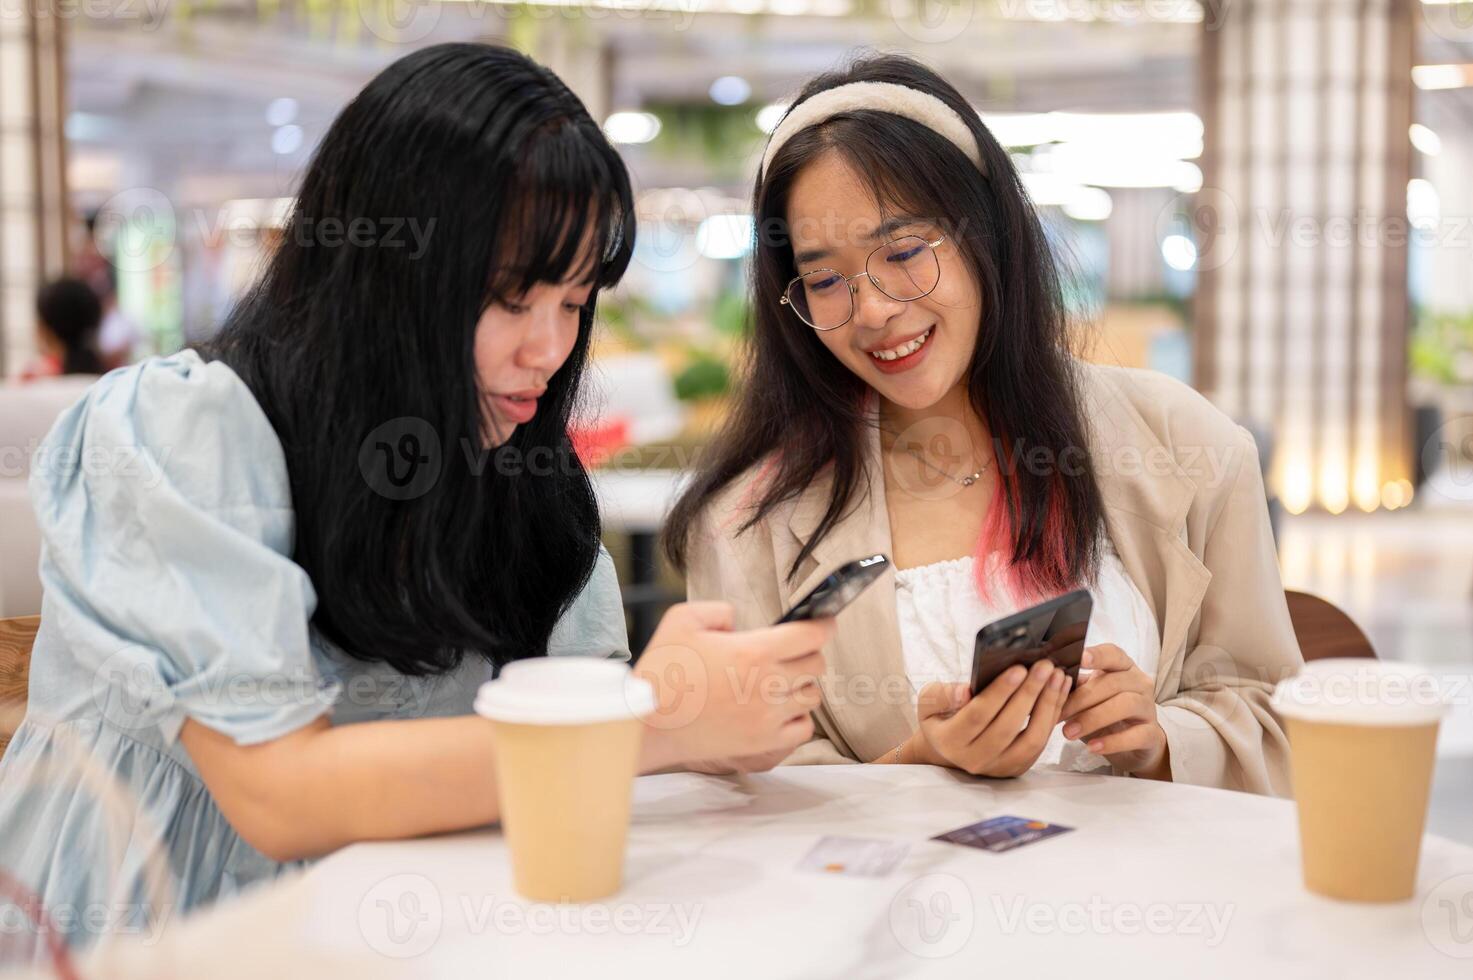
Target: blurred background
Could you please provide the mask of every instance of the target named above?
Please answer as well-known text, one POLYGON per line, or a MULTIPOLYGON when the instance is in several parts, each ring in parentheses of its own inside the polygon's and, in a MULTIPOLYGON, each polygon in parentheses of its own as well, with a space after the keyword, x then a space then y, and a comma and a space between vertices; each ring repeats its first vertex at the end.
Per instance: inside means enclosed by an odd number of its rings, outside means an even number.
MULTIPOLYGON (((580 452, 596 466, 610 546, 620 563, 635 647, 682 585, 654 555, 661 514, 737 383, 731 355, 744 330, 750 184, 765 137, 802 81, 865 49, 909 52, 947 75, 1014 155, 1067 270, 1067 290, 1086 357, 1162 371, 1194 385, 1259 436, 1286 587, 1321 595, 1352 615, 1385 658, 1416 660, 1467 682, 1473 674, 1473 120, 1473 3, 1453 0, 842 0, 0 0, 0 373, 0 448, 2 615, 38 611, 23 492, 26 447, 96 371, 208 338, 270 252, 304 165, 336 113, 374 73, 413 47, 452 39, 512 44, 553 68, 580 94, 631 165, 639 200, 638 254, 625 283, 604 301, 580 452), (54 325, 38 312, 38 291, 60 276, 76 277, 94 297, 53 295, 54 325), (64 334, 77 336, 96 358, 65 356, 64 334)), ((1473 691, 1468 690, 1443 731, 1432 830, 1473 838, 1473 691)))

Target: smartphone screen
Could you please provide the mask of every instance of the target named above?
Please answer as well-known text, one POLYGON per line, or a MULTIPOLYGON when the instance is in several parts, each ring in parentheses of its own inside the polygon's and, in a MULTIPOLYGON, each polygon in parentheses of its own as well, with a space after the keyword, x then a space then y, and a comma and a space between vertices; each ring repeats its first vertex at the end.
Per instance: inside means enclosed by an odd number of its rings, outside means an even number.
POLYGON ((782 623, 834 616, 862 592, 889 567, 888 558, 882 553, 849 562, 826 577, 777 621, 782 623))
POLYGON ((1040 659, 1048 659, 1064 670, 1076 683, 1092 607, 1092 599, 1086 590, 1077 590, 997 621, 979 630, 975 640, 971 687, 973 695, 978 694, 999 675, 1016 663, 1029 668, 1040 659))

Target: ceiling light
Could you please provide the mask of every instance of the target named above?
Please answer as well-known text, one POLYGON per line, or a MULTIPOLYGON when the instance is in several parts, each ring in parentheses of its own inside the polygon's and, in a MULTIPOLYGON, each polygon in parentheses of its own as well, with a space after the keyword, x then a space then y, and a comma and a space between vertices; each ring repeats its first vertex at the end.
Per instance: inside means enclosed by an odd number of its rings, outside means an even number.
POLYGON ((660 120, 651 113, 636 111, 621 111, 611 114, 606 120, 603 128, 606 136, 613 142, 619 144, 640 144, 649 142, 657 136, 661 128, 660 120))
POLYGON ((1195 266, 1198 254, 1194 242, 1184 235, 1174 234, 1166 237, 1161 244, 1161 253, 1168 266, 1178 271, 1189 271, 1195 266))
POLYGON ((301 146, 303 142, 303 132, 300 126, 293 124, 278 127, 272 132, 271 145, 273 152, 279 155, 289 155, 296 152, 301 146))
POLYGON ((295 122, 299 111, 299 104, 294 98, 282 97, 273 100, 268 104, 265 115, 267 123, 274 127, 282 126, 295 122))
POLYGON ((744 256, 751 250, 755 224, 751 214, 717 214, 704 219, 698 227, 696 237, 697 250, 704 256, 713 259, 735 259, 744 256))
POLYGON ((1438 90, 1462 88, 1470 84, 1468 66, 1457 64, 1418 65, 1412 68, 1412 78, 1415 85, 1422 90, 1438 90))
POLYGON ((756 124, 760 130, 770 134, 777 126, 786 112, 788 107, 787 103, 781 102, 773 102, 758 110, 756 114, 756 124))
POLYGON ((1407 215, 1409 220, 1416 224, 1435 224, 1440 218, 1440 198, 1436 189, 1428 180, 1418 178, 1407 182, 1407 215))
POLYGON ((709 89, 709 94, 712 100, 721 105, 732 106, 741 104, 747 101, 751 94, 751 86, 745 79, 739 76, 729 75, 720 77, 713 81, 709 89))
POLYGON ((1436 156, 1441 152, 1442 142, 1437 133, 1424 125, 1415 123, 1410 126, 1409 135, 1411 143, 1418 151, 1427 156, 1436 156))
POLYGON ((1095 187, 1079 187, 1071 199, 1064 202, 1062 209, 1067 216, 1080 221, 1102 221, 1108 218, 1113 210, 1113 201, 1108 191, 1095 187))

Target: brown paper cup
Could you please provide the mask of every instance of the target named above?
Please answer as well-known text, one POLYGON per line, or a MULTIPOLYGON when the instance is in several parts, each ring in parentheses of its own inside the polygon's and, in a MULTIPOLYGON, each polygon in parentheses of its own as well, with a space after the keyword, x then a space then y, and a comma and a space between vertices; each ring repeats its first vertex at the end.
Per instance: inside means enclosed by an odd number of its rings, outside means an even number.
POLYGON ((1442 703, 1433 677, 1406 665, 1363 660, 1326 660, 1312 662, 1301 675, 1278 686, 1273 706, 1284 718, 1291 745, 1293 786, 1297 803, 1303 877, 1309 891, 1340 899, 1376 902, 1407 900, 1414 893, 1442 703))
POLYGON ((1438 723, 1415 727, 1361 726, 1316 723, 1288 718, 1287 722, 1292 748, 1293 782, 1298 809, 1304 882, 1308 890, 1331 897, 1367 901, 1398 901, 1413 896, 1425 820, 1438 723))
POLYGON ((514 662, 503 669, 499 679, 482 686, 475 708, 492 725, 502 829, 511 855, 515 889, 527 899, 554 902, 584 902, 609 896, 620 889, 634 778, 636 774, 643 726, 640 719, 654 709, 653 691, 647 682, 633 677, 622 663, 579 657, 557 657, 514 662))

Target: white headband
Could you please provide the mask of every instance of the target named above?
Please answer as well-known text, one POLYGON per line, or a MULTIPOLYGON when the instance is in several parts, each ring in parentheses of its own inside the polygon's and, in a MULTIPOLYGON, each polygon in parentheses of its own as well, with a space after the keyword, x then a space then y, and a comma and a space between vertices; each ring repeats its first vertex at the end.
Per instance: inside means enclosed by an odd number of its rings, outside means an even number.
POLYGON ((796 133, 840 113, 859 110, 879 111, 901 116, 921 124, 945 137, 962 151, 985 176, 986 172, 977 141, 959 114, 935 96, 904 85, 884 82, 852 82, 823 91, 794 107, 773 131, 764 154, 759 177, 766 173, 778 150, 796 133))

